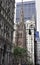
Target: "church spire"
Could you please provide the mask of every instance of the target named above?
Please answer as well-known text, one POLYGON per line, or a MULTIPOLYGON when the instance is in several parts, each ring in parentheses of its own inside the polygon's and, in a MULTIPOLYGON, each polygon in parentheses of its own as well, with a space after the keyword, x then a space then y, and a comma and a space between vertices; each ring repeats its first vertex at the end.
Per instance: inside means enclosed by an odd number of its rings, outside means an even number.
POLYGON ((24 22, 24 17, 23 6, 23 0, 22 0, 21 7, 21 11, 20 16, 21 14, 20 18, 21 20, 19 21, 24 22))

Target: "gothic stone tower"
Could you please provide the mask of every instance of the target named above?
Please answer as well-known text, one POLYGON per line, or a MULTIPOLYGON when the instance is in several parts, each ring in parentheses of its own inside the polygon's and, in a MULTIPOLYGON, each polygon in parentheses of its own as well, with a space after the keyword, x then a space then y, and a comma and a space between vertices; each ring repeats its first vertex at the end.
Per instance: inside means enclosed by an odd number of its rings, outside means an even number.
POLYGON ((11 53, 12 46, 13 42, 12 44, 13 37, 14 25, 13 27, 14 23, 14 6, 15 0, 0 0, 0 65, 12 65, 12 51, 11 53))
POLYGON ((26 47, 26 36, 25 25, 22 21, 21 24, 20 22, 17 26, 16 35, 16 45, 20 47, 26 47))
POLYGON ((23 6, 23 2, 22 0, 21 10, 20 14, 21 12, 20 21, 17 25, 16 34, 16 40, 15 41, 17 42, 15 42, 17 46, 22 47, 26 47, 26 28, 24 23, 24 19, 23 6))

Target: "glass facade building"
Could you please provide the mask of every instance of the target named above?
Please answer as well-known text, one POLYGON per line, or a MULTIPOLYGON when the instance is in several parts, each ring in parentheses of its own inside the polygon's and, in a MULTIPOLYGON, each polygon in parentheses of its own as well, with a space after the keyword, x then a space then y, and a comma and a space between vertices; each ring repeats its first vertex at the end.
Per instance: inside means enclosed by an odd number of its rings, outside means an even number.
MULTIPOLYGON (((34 14, 34 16, 36 16, 36 12, 35 1, 26 1, 28 2, 23 2, 23 6, 24 14, 24 21, 30 20, 34 14)), ((20 20, 20 16, 21 6, 21 2, 17 2, 19 3, 16 3, 16 22, 19 22, 20 20)))

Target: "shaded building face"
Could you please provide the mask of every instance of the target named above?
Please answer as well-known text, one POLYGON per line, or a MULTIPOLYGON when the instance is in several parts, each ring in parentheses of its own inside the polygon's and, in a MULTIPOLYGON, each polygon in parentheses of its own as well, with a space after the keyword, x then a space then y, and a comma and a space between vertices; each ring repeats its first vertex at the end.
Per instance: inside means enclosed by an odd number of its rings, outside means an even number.
POLYGON ((12 60, 11 56, 12 52, 11 54, 12 47, 13 35, 13 33, 14 29, 13 31, 14 27, 13 24, 14 26, 14 9, 15 5, 14 7, 15 1, 16 0, 0 0, 0 65, 6 64, 4 65, 9 65, 9 61, 10 63, 10 65, 11 65, 11 62, 10 61, 12 60))

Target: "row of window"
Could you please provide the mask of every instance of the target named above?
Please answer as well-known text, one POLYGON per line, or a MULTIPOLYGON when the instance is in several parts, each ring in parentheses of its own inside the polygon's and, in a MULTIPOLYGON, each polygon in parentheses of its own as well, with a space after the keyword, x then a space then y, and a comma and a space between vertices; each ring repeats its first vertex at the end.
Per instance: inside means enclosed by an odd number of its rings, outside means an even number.
MULTIPOLYGON (((10 63, 11 59, 10 57, 10 53, 6 53, 4 60, 4 62, 6 65, 10 63)), ((3 61, 3 52, 1 53, 0 51, 0 64, 4 63, 3 62, 2 59, 3 61)))
POLYGON ((13 20, 11 23, 11 18, 7 15, 6 14, 4 10, 1 10, 0 12, 2 16, 3 14, 3 16, 12 27, 13 23, 12 25, 13 20))
MULTIPOLYGON (((13 18, 14 10, 13 6, 14 8, 13 4, 11 4, 13 5, 9 4, 9 0, 7 2, 6 0, 6 4, 4 0, 4 3, 2 0, 0 3, 6 12, 10 17, 12 20, 13 18), (7 5, 7 3, 8 3, 8 4, 7 5), (12 16, 11 17, 11 15, 12 15, 12 16)), ((10 3, 11 3, 11 2, 10 1, 10 3)))
POLYGON ((11 40, 13 32, 12 32, 10 27, 8 26, 10 25, 4 24, 5 23, 0 20, 0 35, 4 36, 9 39, 11 40))

